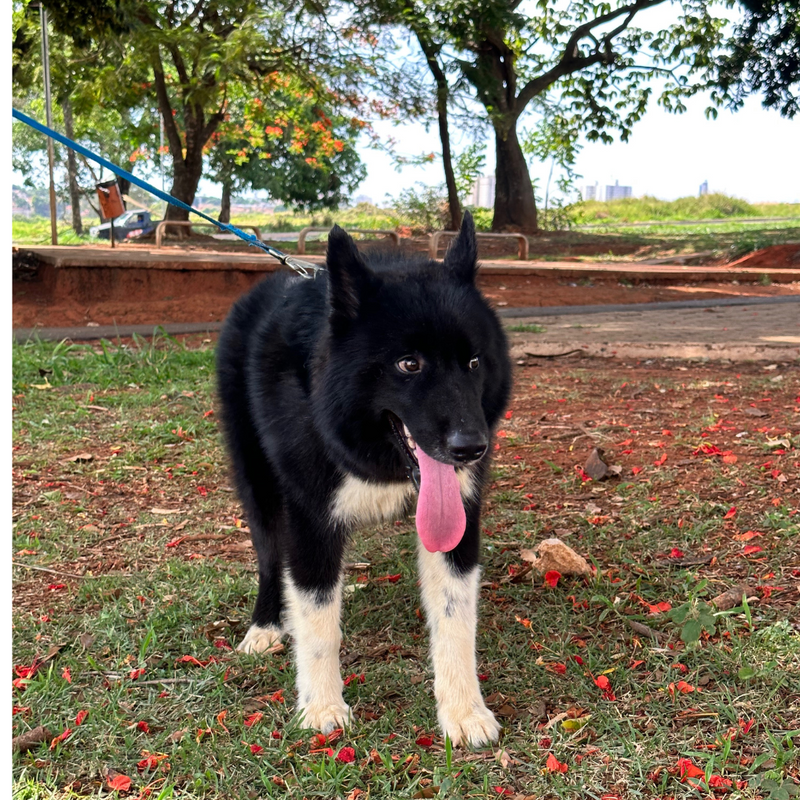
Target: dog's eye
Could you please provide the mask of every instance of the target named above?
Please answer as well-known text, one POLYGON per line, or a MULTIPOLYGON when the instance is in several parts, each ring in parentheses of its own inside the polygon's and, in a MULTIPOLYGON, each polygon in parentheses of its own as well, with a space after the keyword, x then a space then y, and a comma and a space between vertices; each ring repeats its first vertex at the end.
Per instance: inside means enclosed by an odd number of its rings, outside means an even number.
POLYGON ((407 356, 397 361, 396 365, 399 371, 406 374, 411 374, 419 372, 422 367, 421 361, 411 356, 407 356))
POLYGON ((474 356, 469 362, 469 366, 468 364, 470 370, 475 370, 479 368, 480 362, 478 356, 474 356))

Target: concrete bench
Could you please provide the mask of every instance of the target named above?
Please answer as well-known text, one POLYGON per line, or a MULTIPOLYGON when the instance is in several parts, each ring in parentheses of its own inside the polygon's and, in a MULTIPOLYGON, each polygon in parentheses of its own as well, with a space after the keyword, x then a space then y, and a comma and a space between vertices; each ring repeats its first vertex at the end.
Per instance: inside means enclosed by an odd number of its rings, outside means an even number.
MULTIPOLYGON (((314 227, 307 227, 302 229, 299 233, 297 248, 297 255, 305 255, 305 244, 308 233, 315 232, 321 232, 325 233, 329 232, 330 228, 314 227)), ((352 233, 363 233, 385 235, 391 237, 397 246, 400 242, 400 236, 395 230, 354 229, 350 228, 347 232, 352 233)))
MULTIPOLYGON (((207 222, 171 220, 161 220, 156 227, 156 246, 161 248, 165 229, 170 226, 177 227, 184 227, 189 228, 189 235, 191 235, 191 227, 197 225, 210 227, 220 230, 213 223, 207 222)), ((262 240, 260 228, 253 225, 239 225, 238 228, 248 228, 254 231, 255 236, 258 240, 262 240)))
MULTIPOLYGON (((520 260, 527 260, 529 253, 529 246, 527 237, 521 233, 482 233, 478 232, 476 235, 477 240, 491 238, 495 239, 504 238, 515 238, 518 242, 518 255, 520 260)), ((440 239, 444 236, 454 237, 459 232, 453 231, 435 231, 429 235, 429 254, 432 259, 436 259, 438 251, 440 239)))

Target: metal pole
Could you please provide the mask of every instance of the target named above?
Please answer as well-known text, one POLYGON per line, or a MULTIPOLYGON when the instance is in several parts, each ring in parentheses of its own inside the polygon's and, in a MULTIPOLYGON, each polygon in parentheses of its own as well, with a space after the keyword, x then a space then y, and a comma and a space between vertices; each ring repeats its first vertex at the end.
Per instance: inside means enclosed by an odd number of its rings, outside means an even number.
MULTIPOLYGON (((42 60, 44 75, 45 91, 46 119, 48 127, 53 128, 52 115, 49 55, 48 26, 47 11, 40 3, 40 12, 42 47, 42 60)), ((54 178, 54 149, 53 140, 47 137, 47 145, 49 172, 49 195, 50 205, 51 239, 53 245, 58 245, 57 228, 57 217, 56 196, 54 178)))

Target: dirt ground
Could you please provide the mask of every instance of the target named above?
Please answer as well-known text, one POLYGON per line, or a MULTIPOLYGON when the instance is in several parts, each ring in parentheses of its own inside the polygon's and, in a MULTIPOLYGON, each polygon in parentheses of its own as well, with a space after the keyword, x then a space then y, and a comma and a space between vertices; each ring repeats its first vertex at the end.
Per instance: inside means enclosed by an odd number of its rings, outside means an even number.
MULTIPOLYGON (((51 304, 41 284, 34 282, 15 282, 13 288, 13 328, 82 326, 92 323, 100 325, 125 324, 158 324, 220 321, 224 319, 231 305, 260 275, 253 273, 243 276, 248 282, 234 281, 226 292, 224 287, 208 292, 200 290, 190 294, 173 294, 177 289, 168 285, 169 274, 165 271, 157 277, 164 284, 159 286, 159 297, 155 297, 147 290, 137 294, 134 286, 124 300, 74 300, 51 304)), ((479 275, 479 285, 486 296, 497 308, 505 308, 644 303, 661 301, 742 297, 766 297, 800 294, 800 283, 765 285, 718 282, 697 284, 676 282, 668 285, 623 285, 615 280, 576 281, 555 277, 496 275, 479 275)))

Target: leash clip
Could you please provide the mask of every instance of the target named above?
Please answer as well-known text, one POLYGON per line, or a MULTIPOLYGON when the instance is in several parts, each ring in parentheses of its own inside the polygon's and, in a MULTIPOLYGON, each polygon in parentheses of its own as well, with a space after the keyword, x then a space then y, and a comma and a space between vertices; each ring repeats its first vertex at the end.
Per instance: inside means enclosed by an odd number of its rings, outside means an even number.
POLYGON ((319 271, 324 271, 325 268, 319 265, 289 256, 285 256, 282 263, 293 270, 304 279, 312 279, 316 278, 319 271))

